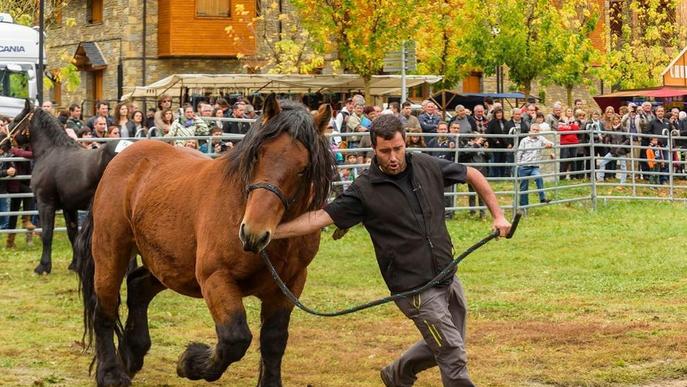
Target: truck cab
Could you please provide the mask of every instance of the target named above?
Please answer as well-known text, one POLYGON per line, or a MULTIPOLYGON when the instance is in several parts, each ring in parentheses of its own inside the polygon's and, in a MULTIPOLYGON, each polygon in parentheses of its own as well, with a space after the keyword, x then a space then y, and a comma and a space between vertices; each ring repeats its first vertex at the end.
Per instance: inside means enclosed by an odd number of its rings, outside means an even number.
POLYGON ((12 17, 7 14, 0 13, 0 114, 13 118, 24 108, 24 99, 29 98, 35 102, 37 95, 37 76, 36 72, 39 56, 39 32, 32 28, 14 23, 12 17))

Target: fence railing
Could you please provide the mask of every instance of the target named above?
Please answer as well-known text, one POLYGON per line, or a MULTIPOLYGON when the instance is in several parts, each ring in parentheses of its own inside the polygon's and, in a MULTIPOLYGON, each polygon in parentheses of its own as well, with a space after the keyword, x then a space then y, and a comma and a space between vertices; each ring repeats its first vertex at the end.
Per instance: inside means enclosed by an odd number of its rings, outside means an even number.
MULTIPOLYGON (((477 168, 483 173, 492 186, 502 207, 506 209, 525 209, 546 205, 579 202, 587 202, 594 210, 599 200, 654 200, 687 202, 687 138, 674 131, 660 134, 630 134, 625 132, 580 130, 572 132, 549 131, 540 133, 551 145, 532 146, 530 135, 517 133, 505 134, 449 133, 441 134, 407 133, 408 152, 422 152, 477 168), (575 135, 579 143, 568 143, 571 135, 575 135), (506 146, 496 148, 491 145, 498 141, 506 146), (532 195, 538 195, 540 200, 530 200, 532 195), (528 152, 536 157, 521 157, 528 152), (561 144, 561 135, 567 136, 561 144)), ((369 134, 363 133, 336 133, 328 135, 337 160, 338 175, 333 184, 333 192, 338 193, 347 187, 369 164, 373 151, 369 142, 369 134), (367 147, 347 147, 351 144, 367 144, 367 147)), ((486 211, 475 192, 466 185, 458 185, 445 189, 446 211, 450 214, 460 211, 486 211)), ((155 137, 159 141, 191 140, 207 144, 206 151, 211 158, 219 156, 212 145, 221 142, 241 140, 242 135, 222 134, 221 136, 155 137)), ((0 193, 0 225, 8 216, 37 215, 38 211, 9 211, 9 201, 32 197, 31 193, 0 193)), ((116 141, 120 138, 90 138, 78 140, 86 143, 116 141)), ((0 163, 30 161, 19 157, 0 157, 0 163)), ((30 175, 0 178, 0 180, 30 180, 30 175)), ((25 232, 24 229, 7 230, 3 229, 0 233, 25 232)), ((217 119, 225 122, 235 119, 217 119)), ((143 138, 129 139, 137 142, 143 138)))

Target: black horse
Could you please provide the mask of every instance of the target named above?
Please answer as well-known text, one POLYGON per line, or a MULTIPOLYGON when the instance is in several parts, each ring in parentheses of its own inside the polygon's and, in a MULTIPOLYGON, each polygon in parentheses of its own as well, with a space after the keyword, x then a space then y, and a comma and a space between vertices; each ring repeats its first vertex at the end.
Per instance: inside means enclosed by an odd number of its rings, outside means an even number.
MULTIPOLYGON (((34 271, 39 274, 50 274, 52 267, 51 254, 55 215, 56 210, 63 209, 68 236, 73 248, 78 230, 78 210, 87 210, 106 166, 116 154, 117 141, 107 143, 96 150, 87 150, 67 135, 61 124, 55 117, 39 108, 35 109, 27 99, 24 109, 14 120, 10 128, 14 138, 19 145, 30 143, 34 159, 34 164, 31 182, 31 188, 37 200, 39 214, 42 231, 41 236, 43 248, 40 262, 34 271)), ((76 262, 73 255, 69 269, 74 271, 76 262)))

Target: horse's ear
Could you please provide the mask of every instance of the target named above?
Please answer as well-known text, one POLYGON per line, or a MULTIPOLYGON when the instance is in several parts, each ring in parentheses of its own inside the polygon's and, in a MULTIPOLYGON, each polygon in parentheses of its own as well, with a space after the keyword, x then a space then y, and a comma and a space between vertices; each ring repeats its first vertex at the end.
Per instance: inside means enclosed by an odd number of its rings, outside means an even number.
POLYGON ((263 110, 262 119, 263 123, 267 121, 278 114, 282 110, 279 104, 275 93, 271 93, 266 99, 263 105, 263 110))
POLYGON ((33 110, 33 105, 30 99, 26 97, 25 102, 24 110, 28 111, 26 112, 33 110))
POLYGON ((314 122, 317 129, 320 134, 323 134, 328 126, 331 120, 332 114, 332 109, 330 104, 322 104, 319 108, 317 113, 314 117, 314 122))

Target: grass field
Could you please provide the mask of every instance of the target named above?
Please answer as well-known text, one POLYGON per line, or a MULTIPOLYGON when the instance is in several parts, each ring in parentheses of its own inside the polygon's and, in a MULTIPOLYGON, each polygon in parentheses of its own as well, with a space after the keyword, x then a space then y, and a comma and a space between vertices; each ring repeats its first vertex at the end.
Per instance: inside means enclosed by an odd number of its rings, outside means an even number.
MULTIPOLYGON (((514 239, 491 242, 460 264, 458 273, 466 289, 470 311, 468 327, 468 349, 471 375, 479 386, 528 386, 687 385, 687 278, 685 205, 677 203, 613 203, 591 212, 583 205, 561 205, 531 210, 514 239)), ((40 252, 40 247, 27 248, 22 241, 17 251, 2 250, 0 261, 0 385, 92 385, 88 370, 92 354, 83 352, 80 342, 82 330, 81 307, 75 275, 66 272, 69 256, 65 235, 57 234, 54 273, 43 278, 31 274, 40 252)), ((324 319, 295 311, 283 371, 285 386, 381 386, 377 371, 419 338, 415 329, 394 306, 384 306, 345 317, 324 319)), ((312 266, 302 301, 328 311, 386 295, 365 230, 357 227, 341 241, 332 241, 325 232, 321 251, 312 266)), ((189 341, 215 342, 214 328, 204 303, 165 291, 152 302, 150 316, 153 345, 143 369, 134 379, 135 385, 152 386, 205 385, 176 377, 176 359, 189 341)), ((258 364, 258 304, 253 298, 245 301, 255 338, 244 360, 232 366, 215 385, 255 386, 258 364)), ((458 252, 488 233, 489 223, 459 215, 448 223, 458 252)), ((418 386, 440 386, 437 369, 421 373, 418 386)))

